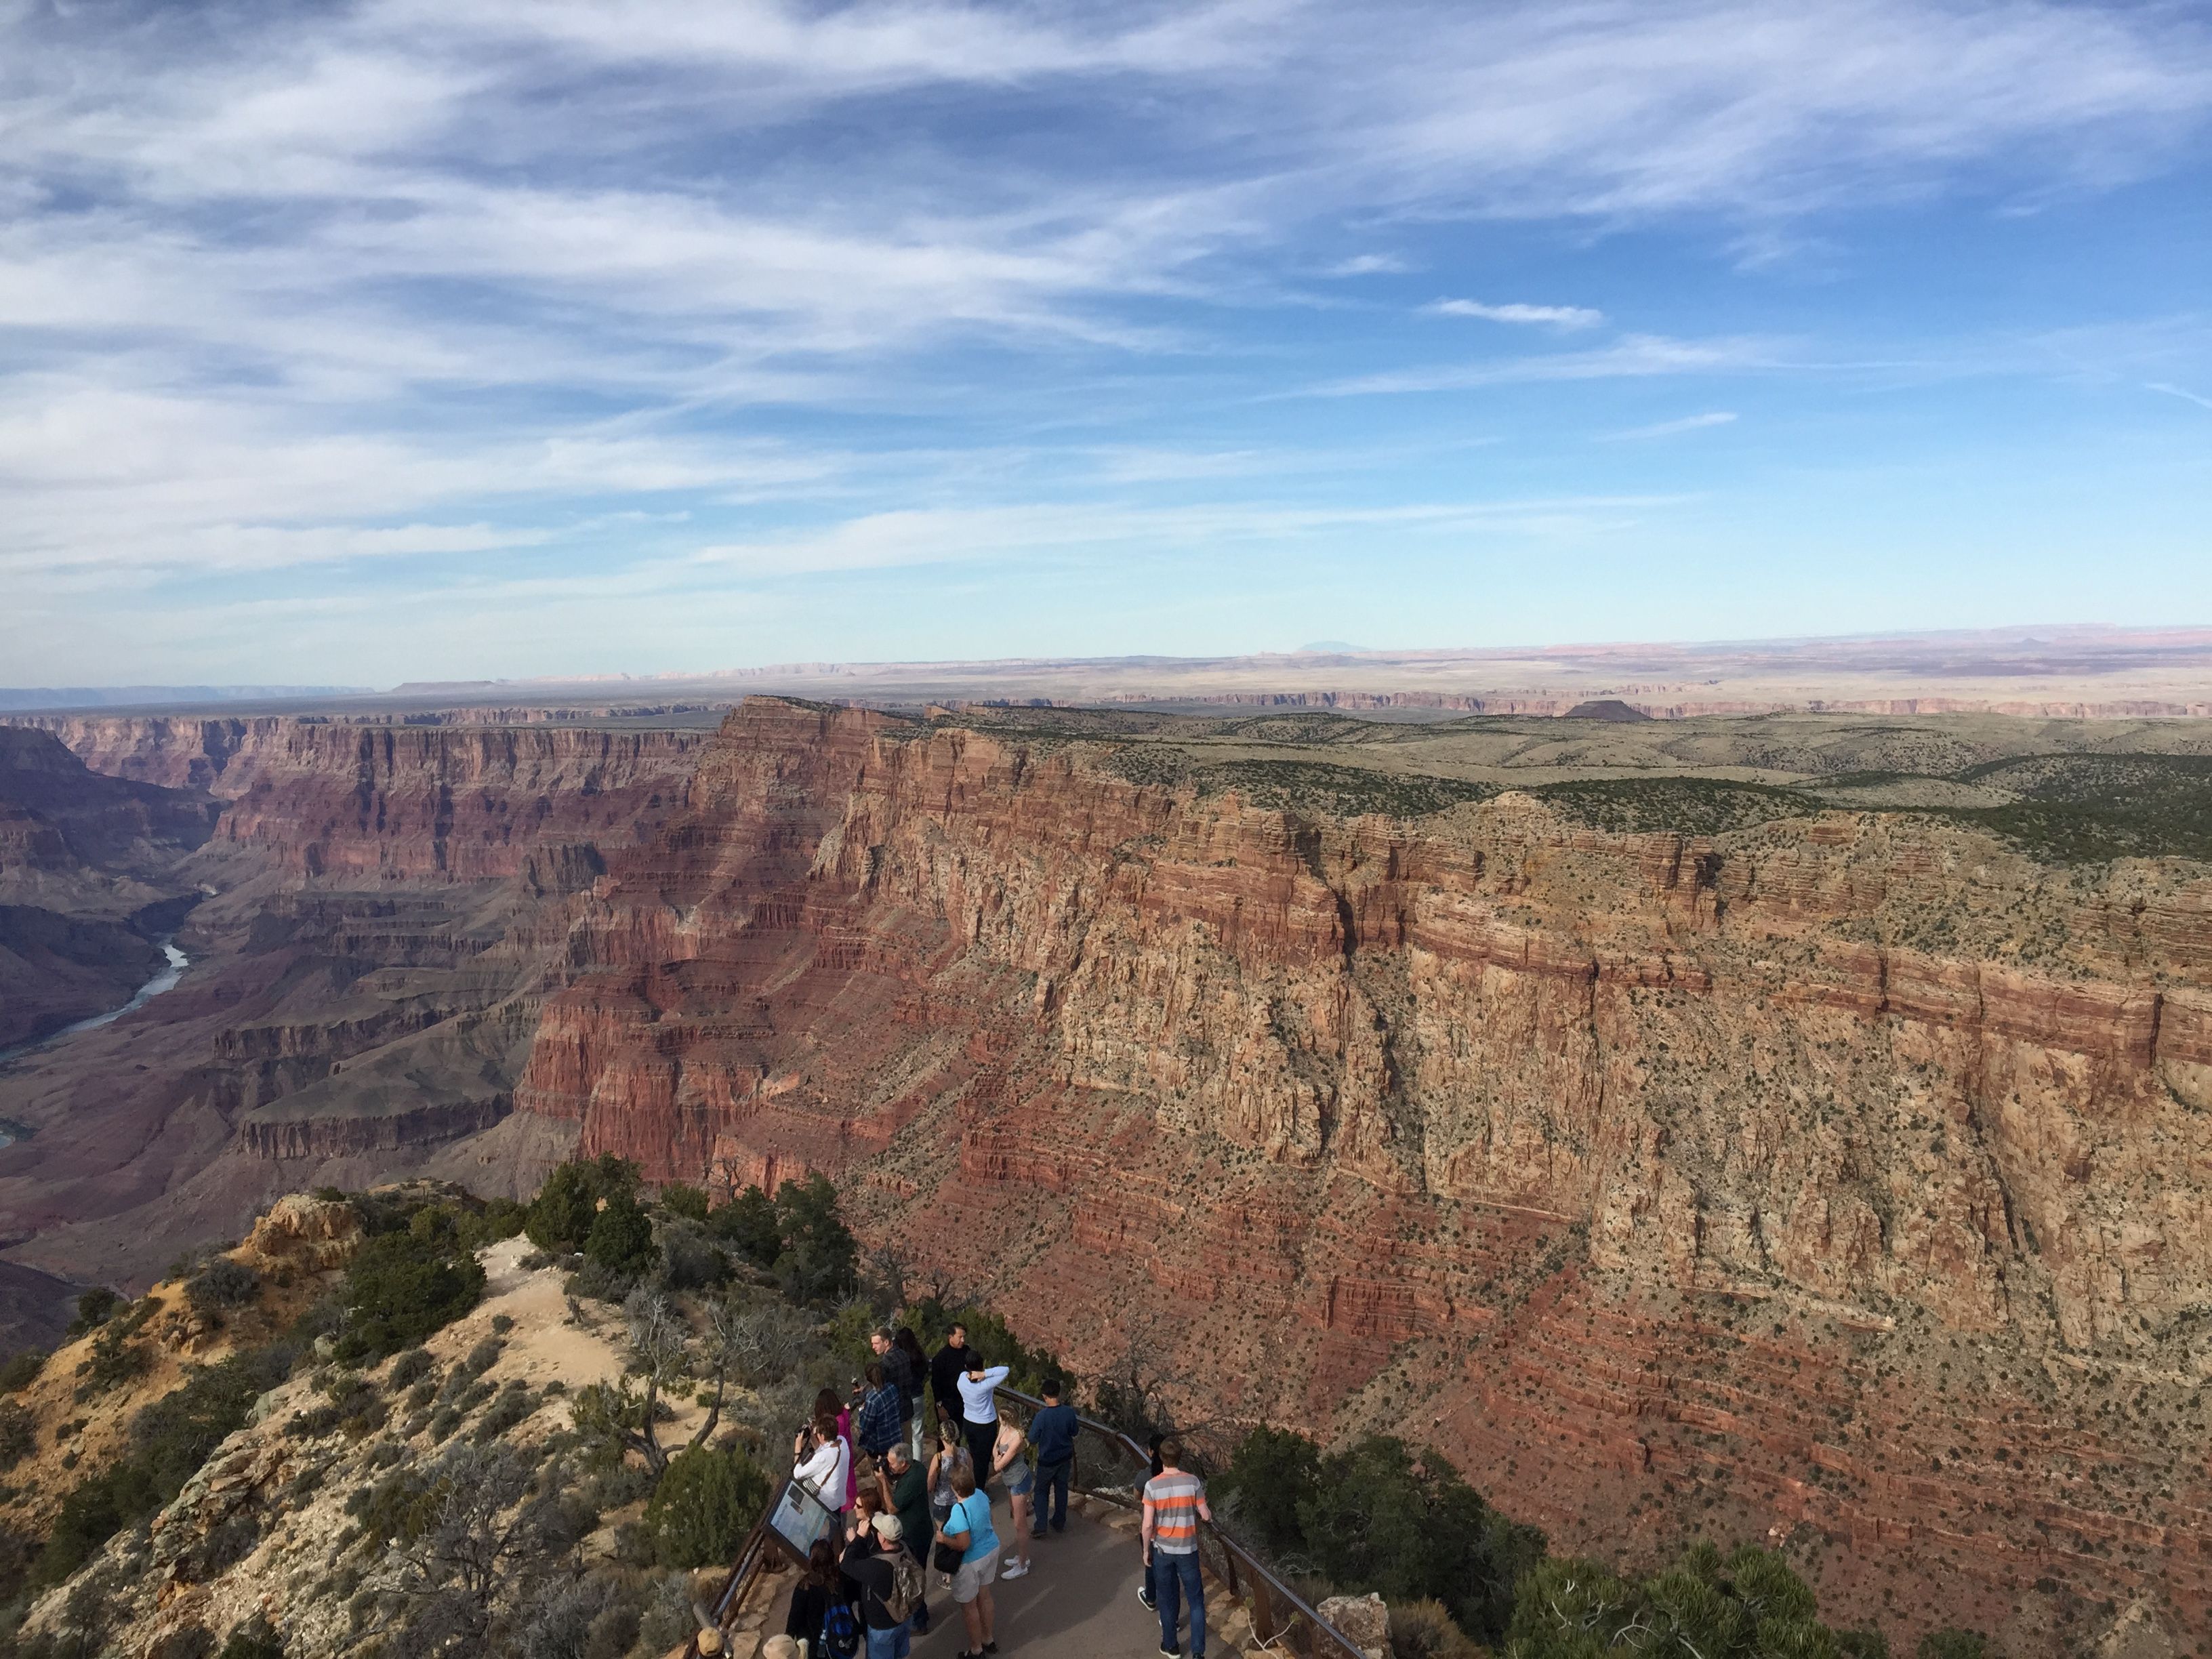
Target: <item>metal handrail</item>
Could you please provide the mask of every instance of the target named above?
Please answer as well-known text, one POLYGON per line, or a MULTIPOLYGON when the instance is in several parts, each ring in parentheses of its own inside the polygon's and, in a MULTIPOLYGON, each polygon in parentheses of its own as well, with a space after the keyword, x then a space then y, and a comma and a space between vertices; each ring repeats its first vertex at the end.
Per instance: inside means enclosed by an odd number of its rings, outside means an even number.
MULTIPOLYGON (((1277 1630, 1276 1603, 1286 1604, 1292 1626, 1301 1618, 1336 1649, 1336 1659, 1366 1659, 1366 1653, 1285 1583, 1255 1553, 1214 1521, 1200 1522, 1219 1548, 1228 1571, 1223 1576, 1233 1600, 1250 1601, 1255 1636, 1263 1647, 1285 1632, 1277 1630)), ((1149 1467, 1152 1453, 1129 1435, 1078 1413, 1079 1427, 1108 1441, 1140 1466, 1149 1467)), ((1044 1409, 1044 1401, 1002 1384, 996 1394, 1036 1410, 1044 1409)))

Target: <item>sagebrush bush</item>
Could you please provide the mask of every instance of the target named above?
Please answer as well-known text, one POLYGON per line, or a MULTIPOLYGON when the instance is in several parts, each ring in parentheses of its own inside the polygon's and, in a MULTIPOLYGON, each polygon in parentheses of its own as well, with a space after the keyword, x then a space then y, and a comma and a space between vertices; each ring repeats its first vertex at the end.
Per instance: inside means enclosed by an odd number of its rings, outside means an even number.
POLYGON ((215 1313, 243 1306, 253 1301, 260 1285, 259 1275, 251 1267, 225 1256, 216 1257, 185 1283, 185 1296, 194 1309, 203 1313, 215 1313))
POLYGON ((1390 1607, 1389 1629, 1391 1659, 1476 1659, 1481 1651, 1457 1625, 1442 1602, 1431 1598, 1390 1607))

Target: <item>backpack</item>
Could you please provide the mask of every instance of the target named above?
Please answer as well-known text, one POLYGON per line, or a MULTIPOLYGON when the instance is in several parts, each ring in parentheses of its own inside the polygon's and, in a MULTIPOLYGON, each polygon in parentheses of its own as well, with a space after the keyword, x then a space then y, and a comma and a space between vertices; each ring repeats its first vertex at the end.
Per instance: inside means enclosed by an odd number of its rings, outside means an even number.
POLYGON ((893 1622, 907 1620, 925 1598, 926 1584, 921 1564, 902 1549, 892 1562, 893 1590, 884 1604, 893 1622))
POLYGON ((842 1600, 833 1602, 823 1620, 823 1639, 824 1653, 835 1659, 854 1659, 861 1644, 860 1627, 850 1603, 842 1600))

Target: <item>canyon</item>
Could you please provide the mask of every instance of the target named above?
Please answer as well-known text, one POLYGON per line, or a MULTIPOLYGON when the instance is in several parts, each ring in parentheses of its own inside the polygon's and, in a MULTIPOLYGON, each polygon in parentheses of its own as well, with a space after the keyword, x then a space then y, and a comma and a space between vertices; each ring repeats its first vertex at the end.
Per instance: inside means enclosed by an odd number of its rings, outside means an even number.
POLYGON ((1413 732, 1305 712, 1248 720, 977 709, 897 713, 755 697, 712 732, 647 722, 378 724, 276 716, 61 716, 40 727, 103 776, 204 802, 206 835, 171 866, 203 898, 183 925, 194 971, 155 1004, 0 1073, 0 1111, 33 1132, 0 1156, 7 1261, 64 1278, 137 1282, 282 1191, 418 1170, 516 1192, 572 1150, 635 1158, 649 1176, 734 1187, 827 1171, 866 1240, 900 1255, 909 1279, 980 1297, 1082 1371, 1151 1378, 1194 1420, 1387 1430, 1442 1448, 1495 1500, 1566 1547, 1650 1560, 1692 1532, 1776 1542, 1829 1598, 1907 1638, 1936 1621, 1980 1625, 2016 1653, 2075 1652, 2121 1620, 2180 1640, 2212 1615, 2205 1381, 2212 1376, 2212 866, 2178 855, 2055 859, 2004 827, 2052 752, 2190 771, 2209 743, 2200 725, 1803 717, 1707 722, 1458 721, 1413 732))

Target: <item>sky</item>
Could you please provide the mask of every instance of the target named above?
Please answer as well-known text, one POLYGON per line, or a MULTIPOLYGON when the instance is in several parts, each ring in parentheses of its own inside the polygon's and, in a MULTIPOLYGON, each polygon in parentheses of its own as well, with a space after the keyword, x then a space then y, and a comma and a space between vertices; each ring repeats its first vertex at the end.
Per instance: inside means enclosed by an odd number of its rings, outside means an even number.
POLYGON ((406 0, 240 5, 0 0, 0 684, 309 683, 703 671, 782 662, 1280 651, 1323 639, 1380 648, 1623 640, 1705 640, 2061 622, 2212 623, 2212 7, 1975 0, 1540 0, 794 5, 768 0, 406 0))

